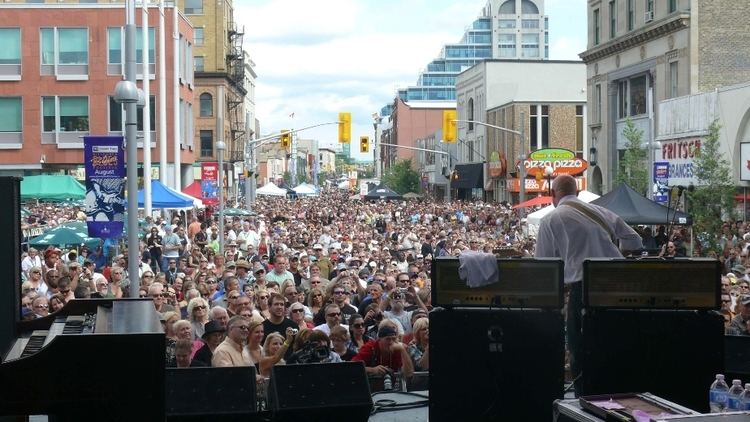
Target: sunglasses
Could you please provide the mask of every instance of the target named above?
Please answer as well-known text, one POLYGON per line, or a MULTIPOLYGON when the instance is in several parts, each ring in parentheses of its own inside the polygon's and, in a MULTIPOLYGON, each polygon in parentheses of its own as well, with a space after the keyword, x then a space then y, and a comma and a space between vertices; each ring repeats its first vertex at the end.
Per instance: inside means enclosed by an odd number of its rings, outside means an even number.
POLYGON ((337 313, 328 313, 327 316, 330 317, 336 317, 341 315, 341 313, 339 312, 337 313))
POLYGON ((43 305, 37 305, 33 307, 35 308, 43 308, 45 309, 49 307, 49 306, 45 304, 43 305))
POLYGON ((241 329, 239 330, 245 331, 249 331, 249 326, 245 326, 243 325, 241 326, 236 326, 233 328, 241 329))
POLYGON ((338 295, 343 295, 347 292, 343 291, 334 291, 333 294, 338 295))
POLYGON ((154 298, 164 297, 164 298, 168 297, 168 295, 167 293, 163 293, 161 294, 152 294, 151 296, 154 298))
POLYGON ((290 311, 293 313, 304 313, 304 309, 294 309, 290 311))
POLYGON ((207 309, 207 307, 203 305, 198 305, 194 307, 194 310, 203 310, 207 309))
POLYGON ((362 323, 355 323, 357 324, 353 324, 351 325, 355 328, 364 328, 364 324, 362 323))
POLYGON ((143 278, 152 278, 155 276, 151 275, 143 275, 143 278))

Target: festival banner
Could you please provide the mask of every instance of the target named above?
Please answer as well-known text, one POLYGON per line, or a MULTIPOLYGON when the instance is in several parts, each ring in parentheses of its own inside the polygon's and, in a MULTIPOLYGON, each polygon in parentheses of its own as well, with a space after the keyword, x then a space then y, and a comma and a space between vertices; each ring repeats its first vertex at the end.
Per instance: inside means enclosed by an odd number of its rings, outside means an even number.
POLYGON ((123 143, 123 136, 84 136, 84 149, 86 197, 85 201, 86 215, 89 236, 104 239, 118 238, 122 236, 124 227, 125 205, 124 193, 126 180, 123 143))
POLYGON ((218 195, 218 163, 214 162, 201 162, 201 182, 202 200, 205 205, 213 205, 218 204, 219 200, 218 195))
POLYGON ((670 166, 669 162, 653 162, 653 184, 652 189, 653 197, 653 201, 665 205, 667 204, 669 193, 669 174, 670 166))

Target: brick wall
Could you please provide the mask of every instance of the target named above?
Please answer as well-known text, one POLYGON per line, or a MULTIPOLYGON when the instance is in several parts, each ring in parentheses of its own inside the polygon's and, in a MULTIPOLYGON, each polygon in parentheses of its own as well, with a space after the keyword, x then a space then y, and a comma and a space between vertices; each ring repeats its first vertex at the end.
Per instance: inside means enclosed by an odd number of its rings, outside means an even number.
POLYGON ((699 90, 703 92, 712 90, 718 87, 750 81, 750 33, 747 29, 750 21, 750 8, 747 1, 727 0, 699 0, 699 15, 697 21, 700 30, 699 41, 700 56, 699 61, 700 75, 698 85, 699 90))

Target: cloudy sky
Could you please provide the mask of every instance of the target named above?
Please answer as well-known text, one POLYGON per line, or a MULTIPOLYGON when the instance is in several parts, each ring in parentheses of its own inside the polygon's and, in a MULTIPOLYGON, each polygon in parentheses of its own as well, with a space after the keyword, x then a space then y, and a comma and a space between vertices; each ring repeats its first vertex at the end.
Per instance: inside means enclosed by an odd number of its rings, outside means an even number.
MULTIPOLYGON (((245 29, 245 47, 255 64, 258 77, 256 91, 256 112, 263 135, 290 128, 297 128, 336 121, 341 110, 353 113, 352 139, 356 140, 362 135, 373 136, 372 114, 393 101, 398 88, 416 84, 419 74, 431 60, 439 56, 443 44, 459 42, 465 30, 481 13, 486 0, 235 0, 235 18, 245 29)), ((586 0, 547 0, 545 13, 550 17, 550 59, 576 60, 586 44, 586 0)), ((300 137, 319 140, 322 146, 336 144, 337 130, 335 124, 301 132, 300 137)))

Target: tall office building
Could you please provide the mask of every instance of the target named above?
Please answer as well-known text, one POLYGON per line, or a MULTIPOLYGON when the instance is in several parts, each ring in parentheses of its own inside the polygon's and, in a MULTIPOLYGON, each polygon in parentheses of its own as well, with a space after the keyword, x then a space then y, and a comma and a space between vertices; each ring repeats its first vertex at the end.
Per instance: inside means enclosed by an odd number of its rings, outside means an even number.
MULTIPOLYGON (((458 43, 445 45, 442 49, 440 56, 428 64, 426 70, 421 73, 416 85, 398 90, 398 97, 406 102, 423 100, 442 101, 452 101, 456 99, 455 92, 456 76, 462 71, 486 59, 494 58, 528 60, 548 59, 548 18, 544 14, 544 0, 490 0, 482 10, 481 15, 472 23, 458 43)), ((381 114, 388 115, 391 107, 386 107, 381 114)))

